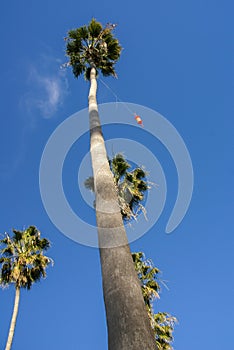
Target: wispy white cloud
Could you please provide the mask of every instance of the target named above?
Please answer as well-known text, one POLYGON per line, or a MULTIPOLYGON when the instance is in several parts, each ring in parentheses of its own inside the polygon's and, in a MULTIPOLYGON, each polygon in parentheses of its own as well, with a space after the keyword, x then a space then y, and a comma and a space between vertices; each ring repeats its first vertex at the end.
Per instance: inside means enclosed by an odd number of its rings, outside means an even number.
POLYGON ((68 82, 66 76, 66 71, 60 69, 61 62, 50 54, 43 54, 33 63, 27 63, 27 74, 25 77, 25 85, 23 85, 24 92, 21 96, 19 101, 20 121, 21 122, 20 127, 17 131, 17 135, 14 139, 14 144, 18 144, 11 153, 10 149, 5 158, 1 159, 0 170, 0 176, 1 180, 6 180, 18 170, 25 158, 29 146, 28 141, 28 135, 30 135, 33 129, 37 128, 39 119, 48 119, 56 116, 63 104, 68 93, 68 82))
POLYGON ((33 84, 37 84, 40 90, 38 95, 34 97, 34 101, 35 107, 39 109, 43 117, 48 118, 52 117, 57 110, 63 99, 62 92, 63 94, 61 78, 53 76, 41 76, 34 68, 31 72, 31 81, 33 84))
POLYGON ((68 92, 68 83, 64 71, 60 70, 58 60, 47 57, 44 55, 41 60, 40 64, 32 64, 29 69, 28 80, 29 91, 24 95, 22 101, 25 108, 28 113, 32 118, 31 122, 35 122, 35 113, 46 119, 52 118, 55 115, 59 108, 63 103, 64 99, 68 92), (52 70, 51 66, 52 60, 54 64, 52 70), (58 68, 55 71, 54 67, 58 68))

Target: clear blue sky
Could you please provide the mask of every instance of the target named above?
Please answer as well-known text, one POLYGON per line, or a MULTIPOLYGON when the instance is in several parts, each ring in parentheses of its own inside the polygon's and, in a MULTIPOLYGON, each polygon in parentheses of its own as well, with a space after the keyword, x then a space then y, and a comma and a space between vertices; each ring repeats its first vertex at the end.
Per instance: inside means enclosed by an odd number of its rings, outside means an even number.
MULTIPOLYGON (((182 222, 171 235, 165 234, 165 227, 176 199, 177 184, 175 167, 163 145, 145 140, 147 146, 159 158, 167 179, 168 193, 164 211, 155 225, 141 238, 130 245, 133 251, 144 251, 163 272, 162 279, 167 281, 168 290, 163 288, 160 301, 155 304, 155 310, 168 311, 180 320, 175 332, 174 349, 179 350, 211 349, 217 350, 231 347, 234 312, 233 235, 233 114, 234 110, 233 93, 233 41, 234 37, 233 18, 234 5, 230 0, 176 1, 151 0, 146 3, 120 0, 116 2, 91 0, 87 2, 71 1, 14 1, 2 3, 0 16, 1 36, 1 109, 0 167, 1 209, 0 232, 11 231, 12 227, 21 229, 31 224, 36 225, 53 244, 48 254, 56 261, 54 267, 48 270, 48 278, 33 287, 30 292, 23 291, 13 347, 17 350, 61 349, 68 348, 72 350, 107 349, 107 339, 98 250, 78 244, 64 236, 49 219, 41 201, 39 186, 39 168, 41 156, 47 140, 58 125, 72 114, 86 107, 88 86, 82 79, 75 80, 70 71, 62 72, 58 66, 67 60, 64 56, 65 45, 63 39, 68 30, 86 24, 93 16, 103 23, 112 22, 118 24, 116 34, 124 48, 120 61, 116 67, 119 78, 105 80, 121 100, 143 105, 159 112, 173 124, 185 141, 193 163, 195 179, 193 198, 188 212, 182 222)), ((65 164, 64 187, 74 210, 78 211, 82 204, 79 196, 75 199, 79 150, 69 157, 77 161, 65 164)), ((0 292, 1 325, 0 330, 0 349, 5 345, 12 309, 14 291, 12 287, 0 292)), ((115 102, 115 97, 101 83, 99 93, 99 102, 115 102)), ((117 131, 106 129, 106 137, 123 137, 117 131)), ((92 216, 92 210, 86 208, 82 214, 87 217, 92 216)), ((88 138, 83 149, 79 148, 81 153, 88 149, 88 138)), ((139 131, 135 134, 144 145, 144 138, 138 135, 139 131)), ((128 136, 134 139, 136 127, 128 136)))

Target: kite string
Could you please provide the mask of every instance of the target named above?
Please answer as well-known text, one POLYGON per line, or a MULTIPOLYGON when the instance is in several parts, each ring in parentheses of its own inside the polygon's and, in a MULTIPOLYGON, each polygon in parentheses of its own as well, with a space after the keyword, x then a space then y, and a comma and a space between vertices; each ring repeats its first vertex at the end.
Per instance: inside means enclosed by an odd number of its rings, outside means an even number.
POLYGON ((116 99, 116 104, 118 101, 122 103, 127 110, 132 114, 135 115, 136 113, 131 110, 126 103, 122 101, 112 89, 100 78, 99 79, 104 86, 111 92, 116 99))

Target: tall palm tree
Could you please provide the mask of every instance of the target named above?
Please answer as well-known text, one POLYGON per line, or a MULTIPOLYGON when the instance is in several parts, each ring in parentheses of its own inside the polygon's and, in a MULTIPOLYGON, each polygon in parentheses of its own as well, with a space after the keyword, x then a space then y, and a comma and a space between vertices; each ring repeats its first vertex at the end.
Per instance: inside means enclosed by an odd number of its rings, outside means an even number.
POLYGON ((5 350, 10 350, 12 345, 15 328, 18 312, 20 296, 20 289, 23 288, 30 289, 33 283, 39 281, 42 277, 46 278, 46 268, 52 261, 51 259, 44 255, 43 251, 48 249, 50 245, 49 241, 44 238, 40 238, 40 232, 33 225, 23 231, 13 230, 12 238, 6 233, 4 238, 0 242, 1 249, 0 251, 1 255, 0 260, 1 267, 0 276, 0 283, 2 286, 11 284, 15 284, 15 298, 13 312, 8 337, 5 350))
POLYGON ((69 31, 67 39, 67 53, 75 78, 83 73, 90 82, 89 98, 90 142, 90 149, 93 172, 96 203, 95 208, 98 233, 100 256, 102 270, 103 290, 107 321, 108 333, 108 344, 109 350, 147 350, 157 349, 142 295, 141 289, 132 259, 125 230, 122 219, 115 182, 109 166, 99 117, 96 97, 97 85, 96 73, 100 72, 105 76, 116 76, 115 69, 115 64, 119 58, 121 51, 121 47, 118 41, 113 35, 114 25, 108 24, 105 28, 93 18, 88 26, 84 26, 74 30, 69 31))

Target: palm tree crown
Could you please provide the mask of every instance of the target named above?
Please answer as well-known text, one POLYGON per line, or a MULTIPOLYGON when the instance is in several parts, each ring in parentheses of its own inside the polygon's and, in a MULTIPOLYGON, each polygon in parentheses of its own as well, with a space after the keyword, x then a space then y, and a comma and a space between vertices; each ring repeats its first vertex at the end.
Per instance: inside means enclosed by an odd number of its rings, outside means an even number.
POLYGON ((15 288, 25 288, 30 289, 33 283, 40 280, 42 277, 46 277, 46 266, 52 262, 52 260, 43 254, 43 251, 48 249, 50 245, 49 241, 46 238, 40 239, 40 232, 33 226, 31 226, 23 231, 13 230, 13 234, 12 239, 8 234, 0 241, 0 245, 4 247, 0 251, 1 255, 0 262, 1 266, 0 277, 0 281, 1 285, 7 285, 11 283, 15 284, 15 288))
POLYGON ((116 75, 114 68, 115 64, 120 57, 121 47, 117 39, 114 37, 112 32, 116 25, 108 23, 105 27, 94 19, 92 19, 88 26, 83 26, 79 28, 69 31, 68 35, 65 39, 67 42, 66 52, 69 57, 69 62, 65 65, 72 66, 75 77, 77 77, 84 72, 85 78, 89 80, 91 68, 95 68, 97 72, 99 69, 104 76, 116 75))

